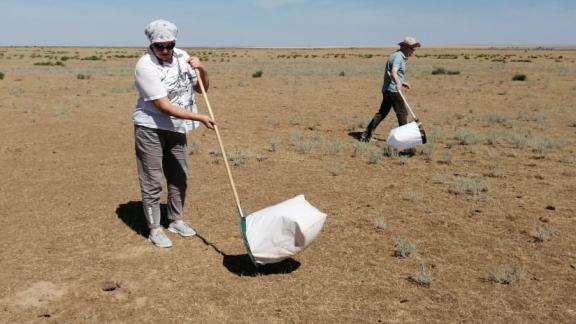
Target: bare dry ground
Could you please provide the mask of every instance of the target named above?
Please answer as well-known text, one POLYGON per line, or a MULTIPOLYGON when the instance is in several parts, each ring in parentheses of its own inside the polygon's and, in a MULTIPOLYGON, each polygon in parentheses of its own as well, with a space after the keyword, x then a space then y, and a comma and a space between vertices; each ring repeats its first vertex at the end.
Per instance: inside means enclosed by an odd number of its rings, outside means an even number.
POLYGON ((189 192, 185 213, 200 235, 186 239, 173 236, 174 248, 160 249, 147 242, 135 169, 131 115, 136 98, 132 77, 134 64, 143 49, 97 48, 34 48, 0 48, 0 222, 0 322, 78 323, 93 322, 204 322, 209 323, 394 322, 576 322, 576 230, 575 217, 576 51, 569 48, 422 48, 409 60, 408 77, 414 88, 406 94, 432 140, 413 156, 402 156, 386 147, 385 137, 396 121, 392 114, 382 123, 376 135, 379 141, 361 146, 356 137, 379 107, 383 65, 392 48, 340 49, 189 49, 190 53, 201 57, 211 74, 210 99, 229 153, 243 206, 248 213, 300 194, 329 215, 324 229, 309 249, 282 264, 255 269, 248 262, 240 237, 237 216, 214 133, 204 128, 189 135, 189 192))

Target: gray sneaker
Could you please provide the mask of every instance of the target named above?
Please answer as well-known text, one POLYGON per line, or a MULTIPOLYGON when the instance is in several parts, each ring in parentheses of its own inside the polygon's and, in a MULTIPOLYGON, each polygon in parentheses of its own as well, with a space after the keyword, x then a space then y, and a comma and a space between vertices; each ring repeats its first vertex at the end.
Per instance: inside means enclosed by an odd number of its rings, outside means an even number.
POLYGON ((170 232, 178 234, 184 237, 187 237, 196 235, 195 231, 190 225, 185 222, 173 222, 169 225, 168 229, 170 232))
POLYGON ((161 229, 156 231, 151 231, 148 238, 153 244, 159 247, 167 248, 172 246, 172 242, 171 241, 161 229))

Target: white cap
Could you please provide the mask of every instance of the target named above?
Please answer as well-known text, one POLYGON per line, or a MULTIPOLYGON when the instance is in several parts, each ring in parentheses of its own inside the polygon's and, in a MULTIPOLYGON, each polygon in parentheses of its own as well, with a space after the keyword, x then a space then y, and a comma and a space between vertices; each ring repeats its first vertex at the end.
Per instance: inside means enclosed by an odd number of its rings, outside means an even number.
POLYGON ((398 44, 398 45, 403 46, 408 46, 414 48, 419 47, 422 45, 413 37, 405 37, 403 41, 399 43, 398 44))
POLYGON ((175 41, 177 36, 178 30, 175 24, 166 20, 156 20, 148 24, 148 25, 145 29, 145 35, 149 38, 150 43, 165 42, 175 41))

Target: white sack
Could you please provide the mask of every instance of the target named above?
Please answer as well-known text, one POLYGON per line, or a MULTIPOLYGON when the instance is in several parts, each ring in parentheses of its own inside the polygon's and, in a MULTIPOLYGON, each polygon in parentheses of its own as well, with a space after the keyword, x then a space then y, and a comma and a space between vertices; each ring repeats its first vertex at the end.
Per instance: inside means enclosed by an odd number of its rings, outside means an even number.
POLYGON ((412 122, 402 126, 392 129, 389 134, 387 141, 388 145, 389 145, 399 150, 402 150, 414 147, 422 144, 422 136, 419 129, 417 122, 412 122))
POLYGON ((307 202, 303 194, 282 202, 250 214, 246 219, 246 235, 251 252, 257 264, 265 264, 279 262, 292 256, 298 253, 304 249, 314 240, 321 230, 326 218, 326 215, 307 202))

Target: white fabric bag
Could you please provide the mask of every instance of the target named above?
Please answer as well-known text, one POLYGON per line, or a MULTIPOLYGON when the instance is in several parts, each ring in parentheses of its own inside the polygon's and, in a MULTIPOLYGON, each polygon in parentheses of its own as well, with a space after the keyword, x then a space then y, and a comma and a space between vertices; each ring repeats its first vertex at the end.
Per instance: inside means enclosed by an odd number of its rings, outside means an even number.
POLYGON ((251 214, 246 219, 246 236, 254 261, 259 264, 276 263, 295 255, 309 246, 319 233, 322 228, 327 215, 317 209, 308 202, 302 194, 278 204, 262 209, 251 214))
POLYGON ((399 150, 402 150, 414 147, 423 144, 422 136, 417 122, 414 121, 409 123, 391 130, 387 139, 387 144, 399 150))

